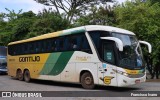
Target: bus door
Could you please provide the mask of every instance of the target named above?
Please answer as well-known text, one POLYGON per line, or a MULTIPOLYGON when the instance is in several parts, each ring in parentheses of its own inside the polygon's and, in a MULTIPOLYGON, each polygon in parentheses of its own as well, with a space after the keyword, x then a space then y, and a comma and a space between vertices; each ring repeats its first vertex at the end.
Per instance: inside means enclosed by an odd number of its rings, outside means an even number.
MULTIPOLYGON (((117 86, 117 79, 116 75, 117 76, 114 70, 116 70, 117 66, 116 68, 116 55, 115 50, 116 52, 116 46, 114 41, 104 40, 102 43, 102 48, 101 57, 103 61, 101 67, 99 67, 99 76, 101 76, 99 81, 103 81, 103 84, 108 85, 117 86)), ((99 82, 100 84, 102 83, 100 82, 99 82)))

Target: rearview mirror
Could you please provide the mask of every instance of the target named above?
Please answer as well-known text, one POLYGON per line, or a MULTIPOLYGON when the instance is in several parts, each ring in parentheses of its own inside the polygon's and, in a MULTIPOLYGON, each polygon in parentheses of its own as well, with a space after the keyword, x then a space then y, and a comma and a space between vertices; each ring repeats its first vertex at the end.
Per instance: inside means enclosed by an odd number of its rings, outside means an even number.
POLYGON ((116 42, 116 43, 118 47, 119 51, 123 51, 123 43, 119 38, 113 37, 99 37, 102 39, 107 40, 111 40, 115 42, 116 42))
POLYGON ((139 41, 139 43, 144 44, 148 46, 148 52, 151 53, 152 51, 152 47, 150 43, 145 41, 139 41))

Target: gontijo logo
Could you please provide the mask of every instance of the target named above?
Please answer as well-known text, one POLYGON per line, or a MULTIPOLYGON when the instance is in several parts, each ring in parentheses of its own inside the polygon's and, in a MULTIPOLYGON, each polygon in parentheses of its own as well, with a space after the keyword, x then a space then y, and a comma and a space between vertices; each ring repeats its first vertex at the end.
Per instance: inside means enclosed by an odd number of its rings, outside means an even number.
POLYGON ((104 78, 100 77, 100 81, 101 80, 106 84, 108 85, 111 84, 111 80, 115 77, 109 76, 105 76, 104 78))
POLYGON ((40 56, 33 56, 35 57, 31 56, 27 56, 29 57, 19 57, 19 62, 39 62, 40 60, 40 56))

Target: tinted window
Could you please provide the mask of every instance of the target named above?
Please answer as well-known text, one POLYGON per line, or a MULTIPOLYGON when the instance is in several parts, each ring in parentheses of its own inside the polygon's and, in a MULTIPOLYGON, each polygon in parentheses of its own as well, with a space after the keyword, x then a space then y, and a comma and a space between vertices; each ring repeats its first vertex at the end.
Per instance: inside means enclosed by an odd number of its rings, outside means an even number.
POLYGON ((114 42, 111 42, 107 41, 109 42, 104 42, 103 45, 103 50, 102 50, 103 52, 102 57, 103 55, 103 60, 112 64, 115 64, 115 59, 114 46, 114 42))
POLYGON ((102 37, 106 37, 111 36, 110 32, 104 31, 89 31, 89 35, 90 35, 95 46, 97 50, 99 55, 101 56, 102 54, 102 49, 101 51, 102 45, 102 39, 99 38, 102 37))
POLYGON ((45 53, 58 52, 75 51, 81 51, 89 53, 92 53, 87 39, 84 33, 79 33, 81 34, 69 35, 60 37, 52 38, 41 40, 25 43, 18 44, 12 45, 7 46, 9 47, 8 51, 10 55, 17 55, 28 54, 45 53))

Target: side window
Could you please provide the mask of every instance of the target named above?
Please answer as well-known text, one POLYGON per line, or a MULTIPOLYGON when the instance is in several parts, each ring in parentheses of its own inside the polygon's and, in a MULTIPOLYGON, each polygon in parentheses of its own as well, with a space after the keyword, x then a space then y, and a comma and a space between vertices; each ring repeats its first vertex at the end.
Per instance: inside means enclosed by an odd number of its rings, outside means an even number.
POLYGON ((112 42, 108 42, 110 41, 103 43, 103 53, 102 57, 104 61, 109 62, 107 63, 115 64, 115 58, 114 47, 114 43, 112 42))
POLYGON ((90 46, 86 37, 84 33, 78 33, 80 34, 70 35, 65 37, 64 44, 64 49, 65 47, 64 51, 81 51, 89 53, 92 53, 91 50, 90 46))
POLYGON ((92 53, 90 46, 86 37, 85 35, 86 34, 82 35, 81 40, 81 50, 88 53, 92 53))
POLYGON ((13 55, 13 47, 14 46, 10 45, 8 47, 8 53, 9 55, 13 55))
POLYGON ((51 52, 51 39, 47 39, 49 40, 46 40, 46 52, 51 52))
POLYGON ((101 44, 100 46, 101 42, 100 36, 101 37, 107 37, 112 35, 107 31, 89 31, 90 37, 91 35, 92 40, 94 43, 96 47, 99 52, 102 50, 100 50, 101 44))
POLYGON ((77 40, 78 37, 75 35, 76 36, 71 36, 69 39, 69 49, 75 51, 78 49, 77 40))
POLYGON ((25 44, 23 43, 21 47, 21 54, 24 54, 25 52, 25 44))
POLYGON ((91 36, 92 40, 97 48, 97 49, 100 48, 100 41, 101 43, 100 38, 100 31, 92 31, 94 32, 89 32, 90 36, 91 36))
POLYGON ((27 54, 28 52, 28 45, 29 44, 25 43, 24 50, 24 54, 27 54))
POLYGON ((51 52, 54 52, 56 47, 56 41, 52 39, 51 40, 50 42, 51 46, 50 50, 51 48, 51 52))
POLYGON ((41 52, 41 41, 37 41, 36 45, 37 49, 36 47, 36 52, 39 53, 41 52))
POLYGON ((20 48, 21 48, 20 44, 17 44, 16 47, 16 54, 19 55, 20 53, 20 48))
POLYGON ((32 42, 30 42, 29 45, 29 53, 31 53, 31 55, 34 51, 34 47, 32 42))
POLYGON ((81 51, 89 53, 92 53, 90 46, 86 37, 84 33, 78 33, 80 34, 70 35, 59 37, 42 40, 35 41, 21 44, 17 44, 9 46, 10 50, 9 48, 9 53, 15 55, 31 54, 38 53, 46 53, 57 52, 74 51, 81 51))
POLYGON ((70 50, 69 43, 70 39, 67 35, 64 39, 64 51, 69 51, 70 50))
POLYGON ((55 50, 53 51, 60 52, 64 50, 64 37, 60 37, 56 39, 55 42, 55 50))
POLYGON ((45 50, 45 43, 43 39, 41 42, 41 52, 44 52, 45 50))
POLYGON ((100 57, 102 58, 102 54, 103 55, 101 47, 103 46, 101 46, 102 44, 102 39, 101 41, 100 37, 106 37, 111 36, 110 32, 106 31, 90 31, 88 32, 91 38, 93 43, 94 43, 95 47, 97 50, 100 57))
POLYGON ((64 37, 60 37, 59 40, 59 50, 57 51, 63 51, 64 49, 64 37))

